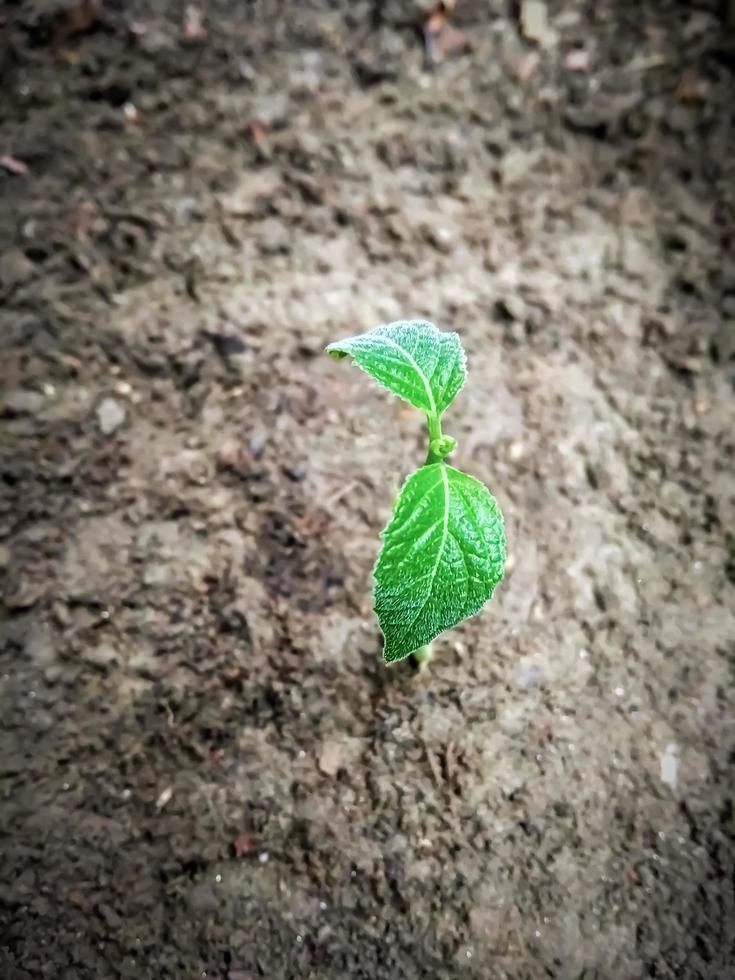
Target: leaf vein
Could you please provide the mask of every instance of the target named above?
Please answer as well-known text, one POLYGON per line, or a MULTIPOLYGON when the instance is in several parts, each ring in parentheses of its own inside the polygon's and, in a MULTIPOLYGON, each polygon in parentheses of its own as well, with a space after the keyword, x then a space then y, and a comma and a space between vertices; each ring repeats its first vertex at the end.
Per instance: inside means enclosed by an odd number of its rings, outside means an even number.
POLYGON ((406 358, 413 367, 422 381, 426 392, 432 414, 436 414, 436 405, 430 383, 418 364, 409 351, 395 341, 383 335, 380 339, 385 343, 393 347, 404 354, 406 358))
POLYGON ((442 539, 438 549, 436 559, 429 580, 426 597, 406 629, 405 634, 410 633, 419 617, 425 608, 431 596, 434 582, 438 568, 442 558, 448 534, 449 518, 449 506, 450 500, 449 485, 446 473, 446 467, 441 463, 441 474, 444 491, 444 509, 442 539))

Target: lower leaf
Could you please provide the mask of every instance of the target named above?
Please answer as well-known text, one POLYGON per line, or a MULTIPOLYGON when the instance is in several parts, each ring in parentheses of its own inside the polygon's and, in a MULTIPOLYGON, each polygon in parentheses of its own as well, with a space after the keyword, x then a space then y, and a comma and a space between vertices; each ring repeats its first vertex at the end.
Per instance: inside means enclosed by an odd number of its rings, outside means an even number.
POLYGON ((408 478, 398 496, 392 518, 382 535, 383 542, 375 570, 374 607, 384 638, 384 656, 386 663, 404 659, 413 651, 428 644, 441 633, 478 612, 491 596, 496 585, 502 579, 506 555, 504 524, 498 504, 484 485, 472 477, 444 463, 435 463, 421 468, 408 478))

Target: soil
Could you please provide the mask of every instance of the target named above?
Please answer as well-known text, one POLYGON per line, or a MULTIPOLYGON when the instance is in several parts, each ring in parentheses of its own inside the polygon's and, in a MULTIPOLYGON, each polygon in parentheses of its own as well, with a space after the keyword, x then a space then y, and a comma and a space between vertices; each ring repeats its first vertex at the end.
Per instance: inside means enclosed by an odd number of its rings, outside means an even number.
POLYGON ((40 3, 3 5, 0 121, 0 338, 3 372, 0 505, 0 977, 20 978, 260 978, 562 978, 730 978, 735 976, 734 808, 735 512, 733 393, 735 382, 735 42, 714 2, 550 2, 547 22, 511 3, 459 1, 428 55, 420 29, 427 2, 213 2, 200 9, 167 0, 82 4, 40 3), (386 321, 418 315, 459 331, 469 353, 470 381, 444 421, 460 444, 453 461, 489 484, 506 513, 510 554, 507 578, 486 611, 441 639, 428 673, 382 666, 370 595, 372 563, 396 487, 423 455, 423 422, 353 369, 321 356, 325 343, 386 321))

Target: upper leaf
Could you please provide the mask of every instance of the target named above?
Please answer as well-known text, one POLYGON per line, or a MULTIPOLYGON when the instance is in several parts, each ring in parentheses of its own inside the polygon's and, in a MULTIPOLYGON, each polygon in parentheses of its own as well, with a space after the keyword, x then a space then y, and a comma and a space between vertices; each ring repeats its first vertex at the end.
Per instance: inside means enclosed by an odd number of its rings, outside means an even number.
POLYGON ((382 535, 383 544, 375 570, 374 606, 384 638, 384 660, 388 662, 400 660, 429 643, 442 632, 479 611, 503 576, 506 548, 503 518, 497 503, 485 486, 474 478, 443 463, 423 466, 407 479, 397 499, 392 518, 382 535))
POLYGON ((463 386, 466 376, 466 358, 459 336, 453 332, 442 332, 426 320, 399 321, 378 327, 364 334, 330 344, 325 350, 333 356, 339 358, 351 356, 359 367, 382 385, 417 408, 431 415, 439 416, 449 406, 463 386))

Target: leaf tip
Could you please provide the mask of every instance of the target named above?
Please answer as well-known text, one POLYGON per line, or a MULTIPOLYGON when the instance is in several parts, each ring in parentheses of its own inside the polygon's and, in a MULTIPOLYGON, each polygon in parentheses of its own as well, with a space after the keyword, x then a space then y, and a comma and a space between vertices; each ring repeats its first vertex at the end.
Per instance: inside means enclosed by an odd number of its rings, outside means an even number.
POLYGON ((348 356, 347 352, 340 348, 335 343, 331 343, 325 347, 325 351, 328 355, 336 360, 342 360, 348 356))

